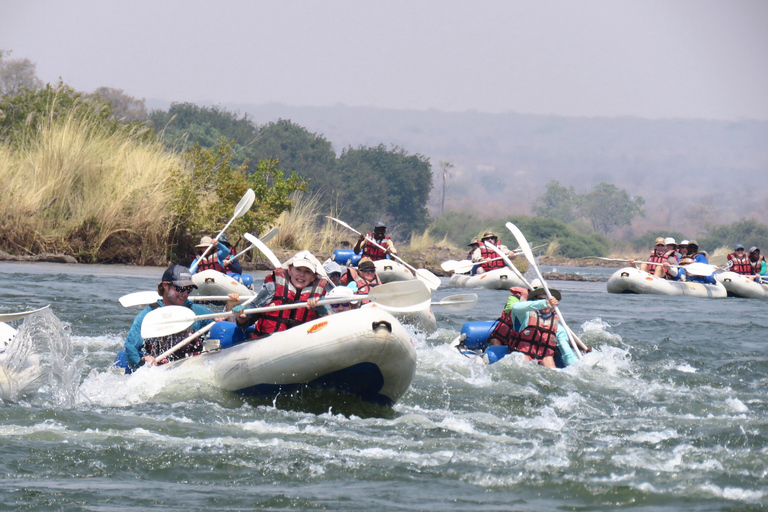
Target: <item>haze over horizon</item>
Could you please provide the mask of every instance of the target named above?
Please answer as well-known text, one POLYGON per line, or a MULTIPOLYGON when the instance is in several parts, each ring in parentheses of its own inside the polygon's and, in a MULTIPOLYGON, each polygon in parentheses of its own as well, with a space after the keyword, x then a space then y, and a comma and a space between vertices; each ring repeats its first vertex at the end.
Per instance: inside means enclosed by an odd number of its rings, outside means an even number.
POLYGON ((727 2, 688 0, 545 2, 491 1, 471 5, 454 1, 361 3, 349 0, 286 3, 231 1, 215 5, 197 0, 110 2, 82 1, 3 2, 0 6, 0 48, 13 51, 12 58, 27 58, 36 63, 38 76, 46 82, 62 81, 87 93, 103 86, 124 90, 126 94, 154 101, 260 105, 274 103, 301 106, 349 105, 381 108, 600 117, 633 116, 645 118, 768 119, 768 2, 741 0, 727 2))

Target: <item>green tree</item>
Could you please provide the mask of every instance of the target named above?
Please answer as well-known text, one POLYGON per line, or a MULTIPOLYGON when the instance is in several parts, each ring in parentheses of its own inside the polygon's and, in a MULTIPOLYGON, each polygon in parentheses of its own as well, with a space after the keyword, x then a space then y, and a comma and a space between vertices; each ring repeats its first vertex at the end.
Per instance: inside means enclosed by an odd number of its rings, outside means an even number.
POLYGON ((278 160, 280 168, 285 172, 294 172, 307 181, 307 190, 314 193, 319 193, 322 198, 321 203, 327 206, 332 202, 334 179, 336 164, 336 156, 331 143, 321 135, 309 132, 306 128, 300 126, 288 120, 281 120, 271 122, 261 127, 253 144, 253 154, 255 158, 262 159, 278 160))
POLYGON ((419 154, 411 155, 397 146, 387 150, 385 145, 381 144, 375 147, 346 148, 338 159, 338 206, 341 212, 354 223, 364 227, 379 219, 387 218, 406 233, 426 228, 429 218, 426 206, 432 184, 432 171, 428 158, 419 154))
MULTIPOLYGON (((293 173, 287 179, 278 168, 276 160, 263 160, 250 170, 247 161, 238 165, 233 165, 233 148, 237 142, 221 138, 213 148, 204 148, 198 143, 187 150, 185 157, 192 170, 191 177, 180 170, 177 179, 179 185, 171 205, 174 215, 174 226, 169 243, 172 260, 180 260, 192 253, 192 248, 201 234, 217 233, 231 217, 233 205, 237 204, 249 187, 254 190, 256 199, 249 211, 232 223, 229 233, 260 232, 283 212, 291 208, 289 197, 291 192, 305 189, 305 183, 293 173)), ((237 243, 238 235, 229 236, 233 244, 237 243)))
POLYGON ((763 253, 768 247, 768 226, 753 219, 743 219, 728 225, 720 225, 710 228, 708 236, 699 240, 701 248, 707 251, 713 251, 719 247, 726 246, 732 248, 738 243, 743 244, 747 250, 752 246, 756 246, 760 248, 763 253))
POLYGON ((98 97, 89 97, 60 82, 55 86, 48 84, 38 89, 23 89, 17 94, 0 97, 0 110, 6 115, 0 122, 0 140, 18 143, 26 136, 36 133, 41 122, 49 118, 56 120, 68 116, 80 119, 88 119, 94 129, 101 130, 111 133, 121 130, 137 131, 148 140, 155 140, 154 132, 139 123, 123 123, 113 117, 110 105, 98 97))
POLYGON ((619 189, 615 185, 602 182, 596 186, 594 191, 578 196, 580 215, 590 221, 594 230, 607 235, 614 228, 629 225, 636 216, 644 216, 643 206, 645 202, 641 196, 632 197, 623 189, 619 189))
POLYGON ((186 149, 199 143, 202 148, 212 149, 216 147, 222 137, 236 142, 230 146, 231 156, 231 162, 236 168, 248 160, 255 166, 259 159, 251 147, 257 139, 257 128, 246 115, 239 117, 234 113, 218 107, 203 107, 190 103, 173 103, 167 112, 160 110, 153 111, 149 117, 162 140, 168 147, 186 149))
POLYGON ((546 192, 535 200, 533 207, 533 213, 539 217, 552 218, 567 223, 579 217, 578 213, 578 198, 573 186, 567 188, 556 180, 552 180, 546 186, 546 192))

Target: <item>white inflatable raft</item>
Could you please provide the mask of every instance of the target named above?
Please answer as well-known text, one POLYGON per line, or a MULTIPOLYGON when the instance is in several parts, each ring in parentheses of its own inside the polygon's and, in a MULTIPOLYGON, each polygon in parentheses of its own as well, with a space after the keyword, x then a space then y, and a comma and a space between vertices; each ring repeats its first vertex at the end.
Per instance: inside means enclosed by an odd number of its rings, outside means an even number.
POLYGON ((223 296, 232 293, 237 293, 243 296, 250 296, 255 293, 250 289, 235 279, 227 275, 212 269, 208 269, 192 275, 192 280, 199 287, 192 291, 191 295, 210 296, 223 296))
MULTIPOLYGON (((405 394, 411 383, 416 369, 416 352, 408 333, 396 318, 379 307, 367 307, 320 318, 258 340, 247 341, 231 346, 206 352, 157 367, 158 371, 183 372, 184 378, 192 377, 221 389, 248 396, 271 398, 281 394, 294 392, 303 387, 334 390, 356 395, 365 401, 381 405, 393 405, 405 394)), ((208 340, 208 346, 216 344, 208 340)))
POLYGON ((13 340, 16 334, 16 330, 7 324, 0 321, 0 400, 7 401, 15 401, 21 398, 35 396, 39 387, 42 371, 39 359, 36 354, 28 352, 15 352, 22 347, 14 347, 13 340))
POLYGON ((633 267, 626 267, 615 272, 609 279, 607 283, 607 292, 612 293, 626 293, 672 295, 682 295, 700 297, 722 298, 727 296, 727 291, 721 283, 707 284, 689 281, 674 281, 654 276, 646 272, 633 267))
POLYGON ((397 261, 388 259, 373 261, 378 275, 383 284, 395 281, 402 281, 415 279, 416 277, 412 271, 402 264, 397 261))
POLYGON ((729 296, 734 296, 748 298, 768 299, 768 284, 757 283, 753 280, 749 279, 745 276, 737 273, 728 271, 729 272, 717 273, 715 275, 716 280, 724 286, 729 296))
POLYGON ((514 286, 524 287, 526 286, 518 276, 511 270, 505 267, 486 272, 482 274, 473 275, 465 274, 453 274, 450 279, 449 285, 470 288, 480 288, 506 290, 514 286))

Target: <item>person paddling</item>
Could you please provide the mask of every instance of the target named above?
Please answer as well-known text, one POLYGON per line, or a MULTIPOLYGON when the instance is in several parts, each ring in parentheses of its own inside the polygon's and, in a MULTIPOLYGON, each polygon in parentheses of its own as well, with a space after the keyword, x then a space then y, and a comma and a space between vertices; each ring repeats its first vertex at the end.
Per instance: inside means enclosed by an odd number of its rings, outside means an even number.
POLYGON ((195 247, 195 258, 189 267, 196 270, 193 273, 200 271, 212 269, 222 273, 226 273, 225 261, 230 255, 230 249, 220 241, 216 242, 210 236, 203 236, 200 241, 195 247), (204 258, 200 259, 208 247, 215 244, 217 245, 210 249, 204 258))
POLYGON ((175 264, 167 268, 162 275, 162 280, 157 287, 157 291, 161 298, 155 303, 148 306, 138 314, 135 318, 124 343, 126 356, 130 370, 134 370, 145 364, 150 366, 161 363, 182 358, 199 352, 202 348, 202 343, 199 339, 176 352, 163 361, 156 361, 155 357, 185 338, 188 334, 199 330, 215 320, 210 319, 197 321, 186 331, 161 338, 143 339, 141 335, 141 326, 144 318, 149 312, 161 307, 172 305, 188 307, 197 315, 211 314, 211 310, 204 306, 194 303, 188 299, 191 290, 197 288, 191 278, 190 270, 181 265, 175 264))
POLYGON ((559 355, 566 366, 577 363, 578 358, 571 348, 566 330, 558 321, 554 311, 561 298, 560 290, 550 289, 552 298, 548 299, 544 287, 538 287, 529 292, 522 288, 510 290, 513 294, 505 307, 504 312, 490 337, 490 345, 507 345, 511 351, 516 351, 525 354, 525 360, 534 360, 540 364, 552 369, 556 368, 555 356, 559 355))
POLYGON ((373 233, 361 234, 353 250, 355 254, 362 254, 362 257, 366 257, 374 261, 385 259, 388 254, 397 254, 395 247, 389 236, 386 235, 386 225, 382 222, 376 222, 373 233), (383 247, 383 249, 371 243, 368 239, 374 240, 379 246, 383 247))
POLYGON ((727 259, 726 270, 734 272, 743 275, 753 275, 753 267, 743 245, 739 243, 735 245, 734 252, 727 255, 727 259))
POLYGON ((489 243, 495 246, 502 252, 508 256, 511 261, 516 257, 514 252, 509 250, 505 245, 502 245, 495 233, 488 231, 481 237, 481 242, 472 254, 472 261, 479 264, 479 268, 473 269, 475 274, 480 274, 500 268, 505 268, 505 262, 499 256, 497 252, 486 247, 485 243, 489 243))
POLYGON ((287 269, 277 268, 266 278, 262 289, 248 308, 253 308, 303 302, 308 302, 306 307, 246 315, 243 311, 246 307, 242 305, 233 306, 232 311, 237 313, 236 322, 239 327, 244 329, 255 325, 256 336, 260 337, 284 330, 327 314, 326 308, 317 304, 326 292, 326 280, 318 276, 318 270, 315 257, 308 251, 299 251, 293 258, 287 269))

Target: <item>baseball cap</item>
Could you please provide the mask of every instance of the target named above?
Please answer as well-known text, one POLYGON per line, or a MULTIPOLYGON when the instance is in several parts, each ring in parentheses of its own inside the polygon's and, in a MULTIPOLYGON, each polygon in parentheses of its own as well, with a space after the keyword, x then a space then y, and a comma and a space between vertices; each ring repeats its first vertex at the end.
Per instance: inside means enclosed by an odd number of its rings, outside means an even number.
POLYGON ((192 279, 192 275, 188 268, 178 264, 174 264, 167 268, 163 274, 162 278, 162 282, 168 282, 178 286, 193 286, 194 288, 198 288, 192 279))

